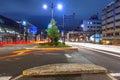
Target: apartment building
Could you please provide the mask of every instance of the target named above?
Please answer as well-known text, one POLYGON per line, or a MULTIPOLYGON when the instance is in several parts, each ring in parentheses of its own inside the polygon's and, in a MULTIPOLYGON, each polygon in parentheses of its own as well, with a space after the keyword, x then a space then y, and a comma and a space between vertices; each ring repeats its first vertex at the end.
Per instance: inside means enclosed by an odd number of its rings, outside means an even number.
POLYGON ((112 2, 105 7, 102 11, 102 28, 103 42, 102 40, 103 44, 114 44, 115 45, 120 44, 120 0, 115 0, 117 1, 112 2))

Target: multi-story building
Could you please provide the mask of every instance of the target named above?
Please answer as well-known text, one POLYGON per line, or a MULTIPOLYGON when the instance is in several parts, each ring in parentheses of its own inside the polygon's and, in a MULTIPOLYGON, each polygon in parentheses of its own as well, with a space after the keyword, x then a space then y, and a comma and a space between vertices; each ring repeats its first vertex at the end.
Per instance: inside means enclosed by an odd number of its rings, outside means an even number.
POLYGON ((120 0, 117 0, 107 5, 102 11, 102 28, 103 40, 103 44, 120 44, 120 0))
POLYGON ((83 31, 96 30, 102 29, 101 28, 101 21, 99 20, 83 20, 83 26, 82 24, 83 30, 83 31))
POLYGON ((83 32, 84 40, 86 41, 90 41, 98 43, 101 41, 101 27, 102 29, 101 24, 101 20, 98 19, 98 15, 94 15, 88 20, 83 20, 83 22, 81 26, 83 28, 83 32), (91 39, 92 38, 94 39, 91 39))
POLYGON ((75 13, 71 14, 73 15, 64 15, 63 20, 64 28, 65 32, 73 31, 75 28, 75 13))
POLYGON ((3 42, 8 42, 15 41, 19 38, 16 37, 19 37, 19 24, 18 24, 14 21, 10 19, 0 15, 0 42, 5 41, 3 42))
POLYGON ((28 41, 37 39, 35 38, 37 33, 37 27, 30 23, 25 21, 17 21, 17 22, 5 17, 0 15, 0 42, 9 42, 24 41, 28 41))

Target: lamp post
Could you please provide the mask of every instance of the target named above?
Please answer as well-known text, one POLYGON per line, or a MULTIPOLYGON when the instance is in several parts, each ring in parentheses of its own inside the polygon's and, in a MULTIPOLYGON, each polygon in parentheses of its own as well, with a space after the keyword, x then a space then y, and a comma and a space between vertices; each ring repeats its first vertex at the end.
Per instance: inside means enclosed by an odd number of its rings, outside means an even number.
MULTIPOLYGON (((57 8, 58 10, 62 10, 63 6, 60 4, 54 5, 53 1, 49 7, 51 8, 51 16, 53 20, 54 14, 54 8, 57 8)), ((45 10, 48 8, 48 5, 44 4, 43 7, 45 10)), ((53 26, 52 29, 52 35, 54 35, 53 32, 53 26)))
POLYGON ((25 42, 27 42, 27 27, 26 29, 27 22, 25 21, 23 21, 22 24, 24 27, 24 34, 25 42))
MULTIPOLYGON (((54 14, 54 8, 57 8, 58 10, 62 10, 63 6, 61 4, 57 4, 57 5, 58 6, 54 5, 53 1, 49 7, 51 8, 51 16, 53 20, 54 14)), ((45 9, 45 11, 48 7, 47 3, 46 5, 45 3, 43 6, 43 9, 45 9)))
POLYGON ((64 19, 64 14, 63 16, 63 44, 65 44, 65 30, 64 19))

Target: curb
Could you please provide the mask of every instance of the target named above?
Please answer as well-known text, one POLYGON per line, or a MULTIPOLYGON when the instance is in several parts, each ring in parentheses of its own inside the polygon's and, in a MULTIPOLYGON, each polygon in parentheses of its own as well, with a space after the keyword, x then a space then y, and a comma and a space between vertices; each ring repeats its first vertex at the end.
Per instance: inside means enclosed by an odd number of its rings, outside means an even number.
POLYGON ((28 69, 23 71, 22 75, 25 76, 41 76, 56 75, 61 75, 76 74, 94 74, 105 73, 106 74, 107 73, 107 69, 106 69, 102 67, 90 64, 73 64, 75 63, 71 64, 67 64, 63 63, 64 64, 55 64, 40 66, 28 69))
POLYGON ((27 48, 27 49, 31 50, 35 50, 48 51, 52 51, 65 50, 78 50, 78 48, 27 48))

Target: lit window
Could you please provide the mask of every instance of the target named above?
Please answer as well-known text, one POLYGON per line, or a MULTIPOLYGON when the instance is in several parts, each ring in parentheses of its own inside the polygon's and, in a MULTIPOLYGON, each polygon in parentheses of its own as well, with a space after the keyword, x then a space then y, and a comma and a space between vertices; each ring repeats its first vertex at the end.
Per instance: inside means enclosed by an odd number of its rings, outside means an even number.
POLYGON ((92 24, 92 22, 89 23, 92 24))
POLYGON ((89 25, 89 20, 88 23, 89 25))
POLYGON ((0 20, 0 24, 3 24, 4 22, 1 18, 0 20))

